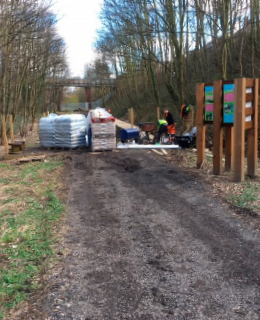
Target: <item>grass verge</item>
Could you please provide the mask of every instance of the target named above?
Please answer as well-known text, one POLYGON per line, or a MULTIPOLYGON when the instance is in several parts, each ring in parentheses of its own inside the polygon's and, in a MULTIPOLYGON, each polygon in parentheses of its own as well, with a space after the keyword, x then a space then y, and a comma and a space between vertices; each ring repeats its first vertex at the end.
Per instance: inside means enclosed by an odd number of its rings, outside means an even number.
POLYGON ((13 166, 4 164, 0 164, 0 272, 0 319, 3 319, 6 312, 16 306, 22 301, 26 300, 33 290, 40 287, 39 276, 53 254, 53 246, 55 239, 52 232, 55 222, 59 219, 65 208, 57 196, 56 191, 60 189, 62 185, 60 177, 63 169, 63 162, 51 159, 47 162, 42 163, 30 163, 19 166, 13 166))
POLYGON ((235 206, 242 209, 247 208, 252 210, 256 210, 259 209, 260 205, 260 195, 259 197, 260 191, 260 185, 258 185, 251 183, 245 182, 247 183, 243 183, 244 187, 243 189, 239 190, 238 194, 233 195, 228 198, 235 206))
MULTIPOLYGON (((257 176, 253 179, 246 176, 244 182, 238 183, 234 183, 233 172, 224 172, 220 175, 213 175, 213 157, 206 156, 201 170, 196 170, 197 162, 197 157, 196 152, 194 152, 190 149, 183 149, 172 152, 167 158, 167 161, 174 163, 193 172, 194 176, 199 176, 210 185, 212 194, 220 196, 227 201, 236 212, 240 214, 260 217, 260 160, 258 163, 258 167, 257 176)), ((245 173, 247 169, 245 165, 245 173)))

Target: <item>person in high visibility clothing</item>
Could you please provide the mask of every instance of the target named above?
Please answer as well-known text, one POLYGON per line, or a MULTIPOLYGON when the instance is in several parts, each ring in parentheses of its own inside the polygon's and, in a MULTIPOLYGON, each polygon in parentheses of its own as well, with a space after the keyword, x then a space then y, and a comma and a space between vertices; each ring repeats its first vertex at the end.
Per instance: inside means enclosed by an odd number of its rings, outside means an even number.
POLYGON ((165 118, 167 122, 168 126, 168 133, 171 134, 175 134, 175 123, 172 113, 169 112, 168 109, 165 108, 164 110, 165 118))
POLYGON ((163 119, 159 119, 157 122, 157 130, 158 128, 157 139, 159 143, 160 141, 160 139, 162 135, 163 134, 167 135, 168 133, 168 125, 167 121, 163 119))

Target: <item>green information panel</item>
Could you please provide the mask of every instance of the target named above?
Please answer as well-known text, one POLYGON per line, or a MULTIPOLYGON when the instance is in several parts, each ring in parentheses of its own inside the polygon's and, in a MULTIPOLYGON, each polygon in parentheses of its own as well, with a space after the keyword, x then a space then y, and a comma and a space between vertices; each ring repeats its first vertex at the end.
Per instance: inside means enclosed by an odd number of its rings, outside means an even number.
POLYGON ((205 86, 205 121, 213 121, 213 117, 214 99, 214 87, 212 86, 205 86))

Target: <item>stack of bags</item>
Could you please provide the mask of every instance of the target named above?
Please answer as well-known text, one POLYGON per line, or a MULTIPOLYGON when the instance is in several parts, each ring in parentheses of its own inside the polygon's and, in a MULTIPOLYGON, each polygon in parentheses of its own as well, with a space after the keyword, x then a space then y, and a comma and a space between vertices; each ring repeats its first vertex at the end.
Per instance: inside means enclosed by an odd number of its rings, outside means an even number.
POLYGON ((115 119, 105 109, 101 108, 97 108, 89 113, 87 121, 89 126, 91 130, 91 145, 92 151, 111 150, 116 148, 116 132, 115 119))
POLYGON ((82 147, 86 145, 86 116, 79 114, 75 114, 71 115, 63 115, 56 117, 54 122, 55 134, 55 147, 60 148, 68 148, 72 149, 73 148, 82 147))
POLYGON ((50 148, 55 147, 55 135, 54 120, 59 116, 55 114, 51 114, 47 117, 44 117, 40 119, 39 126, 39 132, 40 142, 40 146, 46 148, 50 148))

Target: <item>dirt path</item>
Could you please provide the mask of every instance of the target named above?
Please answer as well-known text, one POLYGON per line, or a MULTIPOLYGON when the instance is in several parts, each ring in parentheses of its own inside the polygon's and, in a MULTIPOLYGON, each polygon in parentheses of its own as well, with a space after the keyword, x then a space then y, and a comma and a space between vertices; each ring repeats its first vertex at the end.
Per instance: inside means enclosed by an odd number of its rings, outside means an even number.
POLYGON ((130 150, 126 151, 97 154, 82 153, 74 156, 71 164, 68 223, 71 227, 63 247, 72 247, 71 253, 66 258, 62 269, 53 275, 49 282, 52 288, 37 307, 46 315, 41 319, 106 320, 132 319, 141 320, 162 320, 166 319, 187 320, 198 319, 231 320, 260 319, 260 233, 251 228, 256 218, 248 217, 245 221, 233 212, 218 198, 212 196, 208 186, 197 180, 197 176, 185 173, 166 164, 164 158, 152 153, 130 150))

